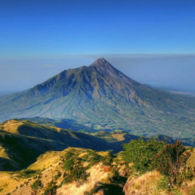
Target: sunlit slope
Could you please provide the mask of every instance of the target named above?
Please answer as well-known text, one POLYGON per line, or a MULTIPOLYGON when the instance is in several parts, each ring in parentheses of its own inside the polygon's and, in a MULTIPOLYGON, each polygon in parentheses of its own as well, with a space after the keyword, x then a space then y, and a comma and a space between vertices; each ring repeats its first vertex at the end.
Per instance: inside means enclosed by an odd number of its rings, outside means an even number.
MULTIPOLYGON (((111 179, 114 175, 114 171, 109 162, 109 160, 111 157, 108 152, 98 152, 91 150, 87 149, 75 148, 67 148, 66 150, 58 152, 48 152, 40 156, 37 161, 24 170, 16 172, 0 172, 0 194, 4 194, 9 193, 17 195, 18 194, 23 194, 30 195, 36 191, 36 194, 47 194, 51 193, 64 194, 73 194, 75 195, 84 194, 85 192, 93 190, 99 182, 104 182, 109 184, 111 179), (81 174, 77 176, 68 171, 65 165, 67 160, 72 160, 72 164, 81 168, 76 170, 81 174), (32 186, 36 181, 39 185, 32 186), (80 169, 86 171, 82 173, 79 171, 80 169), (86 174, 86 178, 82 176, 82 174, 86 174), (66 156, 71 156, 67 159, 66 156), (105 162, 107 158, 108 162, 105 162)), ((116 185, 116 187, 121 188, 122 192, 122 188, 116 185)))
POLYGON ((118 150, 118 146, 111 143, 108 143, 103 139, 82 133, 72 131, 58 128, 46 125, 41 125, 31 122, 23 120, 10 120, 0 124, 0 170, 5 170, 20 169, 27 166, 31 163, 35 161, 37 156, 49 150, 62 150, 65 148, 70 146, 90 148, 98 150, 107 150, 109 149, 118 150))
MULTIPOLYGON (((135 174, 131 164, 126 163, 123 159, 121 153, 114 156, 108 152, 98 152, 90 149, 76 148, 71 147, 61 151, 50 151, 40 155, 36 161, 24 170, 12 172, 0 172, 0 194, 4 195, 8 193, 15 195, 23 194, 28 195, 35 193, 38 195, 44 194, 46 195, 50 194, 69 195, 69 194, 76 195, 96 194, 121 195, 142 194, 146 195, 150 194, 167 195, 173 194, 173 191, 159 187, 159 182, 162 181, 163 177, 160 173, 155 170, 147 172, 143 174, 135 174)), ((186 195, 193 195, 195 187, 195 181, 193 177, 191 180, 187 180, 178 188, 179 194, 186 195)))

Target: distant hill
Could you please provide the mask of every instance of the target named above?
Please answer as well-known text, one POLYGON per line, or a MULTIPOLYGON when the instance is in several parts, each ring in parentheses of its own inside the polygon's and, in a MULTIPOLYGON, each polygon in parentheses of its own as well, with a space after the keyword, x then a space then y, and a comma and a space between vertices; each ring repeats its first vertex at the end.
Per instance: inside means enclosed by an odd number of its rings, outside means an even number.
POLYGON ((22 118, 22 120, 26 120, 40 124, 46 124, 51 126, 55 126, 60 128, 71 129, 69 130, 79 131, 90 132, 99 131, 96 129, 94 129, 91 127, 86 126, 72 119, 54 119, 38 117, 33 117, 35 118, 22 118))
POLYGON ((103 129, 112 130, 120 129, 127 130, 133 134, 145 136, 157 135, 160 134, 170 136, 174 138, 180 138, 185 139, 193 144, 195 136, 195 98, 181 95, 177 95, 155 89, 137 82, 131 79, 116 69, 108 62, 105 59, 101 58, 89 66, 84 66, 74 69, 66 70, 46 81, 26 91, 3 97, 0 97, 0 119, 1 121, 13 118, 25 118, 40 117, 58 120, 72 120, 79 124, 88 128, 99 130, 103 129))
POLYGON ((29 121, 19 120, 10 120, 0 124, 0 170, 15 170, 23 168, 34 162, 39 155, 47 151, 52 150, 62 150, 68 147, 81 147, 94 149, 99 150, 110 150, 117 151, 121 150, 121 143, 109 143, 105 140, 91 135, 78 132, 74 132, 70 130, 67 130, 46 125, 40 125, 29 121))

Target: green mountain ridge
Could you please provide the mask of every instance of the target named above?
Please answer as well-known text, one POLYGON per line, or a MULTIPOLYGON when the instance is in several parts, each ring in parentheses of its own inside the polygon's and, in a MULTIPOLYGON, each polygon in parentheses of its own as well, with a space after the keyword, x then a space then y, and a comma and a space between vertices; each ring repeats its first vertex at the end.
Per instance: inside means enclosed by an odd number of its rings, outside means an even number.
POLYGON ((128 130, 133 134, 144 136, 149 136, 161 134, 175 138, 190 139, 191 144, 195 138, 194 129, 195 131, 195 98, 181 95, 176 95, 166 92, 154 89, 145 85, 143 85, 131 79, 116 69, 108 62, 104 59, 100 58, 91 65, 74 69, 66 70, 62 72, 41 84, 23 92, 7 96, 0 97, 0 119, 1 121, 13 118, 27 118, 40 117, 54 119, 59 121, 64 119, 73 120, 82 125, 96 130, 103 129, 117 130, 116 129, 128 130))
MULTIPOLYGON (((39 155, 51 150, 60 151, 64 150, 65 148, 72 147, 89 148, 98 151, 104 151, 108 150, 114 153, 118 152, 122 150, 122 144, 131 141, 129 140, 139 139, 139 137, 120 130, 108 132, 104 131, 98 131, 94 133, 84 133, 65 129, 43 124, 38 124, 30 121, 24 120, 9 120, 0 124, 0 171, 11 170, 19 170, 25 168, 35 161, 39 155)), ((171 138, 163 136, 157 136, 154 138, 164 141, 168 143, 172 143, 174 141, 171 138)))
POLYGON ((10 120, 0 124, 0 170, 15 170, 23 168, 34 162, 39 155, 45 153, 46 151, 53 150, 60 151, 68 147, 78 147, 89 148, 97 150, 108 150, 119 151, 121 148, 121 143, 110 143, 105 140, 95 136, 78 132, 74 132, 70 130, 62 129, 47 125, 42 125, 34 123, 29 121, 21 120, 10 120))

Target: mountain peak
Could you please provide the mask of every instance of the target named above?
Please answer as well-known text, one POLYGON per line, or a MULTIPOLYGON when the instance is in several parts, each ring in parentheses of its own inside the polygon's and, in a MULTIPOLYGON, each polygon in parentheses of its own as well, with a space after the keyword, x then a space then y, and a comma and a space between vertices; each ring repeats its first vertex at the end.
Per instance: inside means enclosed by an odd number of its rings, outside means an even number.
POLYGON ((104 58, 99 58, 89 66, 97 66, 95 67, 104 66, 111 66, 111 64, 104 58))

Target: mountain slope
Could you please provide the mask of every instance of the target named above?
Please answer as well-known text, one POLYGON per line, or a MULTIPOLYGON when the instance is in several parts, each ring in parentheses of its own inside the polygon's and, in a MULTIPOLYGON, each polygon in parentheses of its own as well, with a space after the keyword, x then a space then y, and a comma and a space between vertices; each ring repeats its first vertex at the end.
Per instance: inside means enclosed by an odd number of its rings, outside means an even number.
POLYGON ((12 118, 35 117, 43 117, 55 119, 72 119, 90 128, 97 129, 123 129, 130 130, 133 134, 144 135, 165 134, 175 138, 179 137, 188 139, 194 137, 195 123, 195 98, 184 96, 175 95, 154 89, 139 83, 129 78, 115 68, 108 62, 105 59, 101 58, 88 67, 84 66, 74 69, 66 70, 55 76, 43 83, 23 92, 3 97, 0 98, 0 119, 4 120, 12 118))
POLYGON ((78 195, 91 194, 95 194, 95 190, 101 191, 105 188, 105 191, 109 191, 105 187, 113 187, 111 191, 116 193, 107 193, 115 195, 114 194, 118 195, 122 194, 122 182, 115 179, 115 184, 113 180, 115 175, 114 166, 111 165, 112 157, 109 152, 98 152, 91 150, 87 149, 75 148, 68 148, 64 150, 56 152, 57 151, 51 151, 44 154, 39 157, 36 162, 29 166, 28 168, 21 171, 11 173, 9 172, 0 172, 0 194, 7 194, 9 193, 15 195, 24 194, 28 195, 35 194, 46 194, 44 195, 53 194, 61 194, 66 195, 71 194, 78 195), (69 166, 73 168, 72 172, 69 170, 69 166), (94 190, 94 192, 89 193, 94 190), (69 165, 69 161, 71 164, 69 165))
POLYGON ((87 133, 76 132, 52 126, 40 124, 24 120, 9 120, 0 124, 0 171, 4 170, 18 170, 26 167, 36 160, 39 155, 45 153, 46 151, 53 150, 60 151, 68 147, 78 147, 94 149, 99 151, 112 150, 113 152, 117 152, 122 150, 122 144, 128 142, 133 139, 138 139, 139 137, 131 135, 127 132, 119 131, 109 132, 99 131, 95 133, 87 133))
POLYGON ((49 150, 55 150, 59 151, 71 146, 74 147, 81 147, 94 149, 99 150, 114 150, 115 152, 121 149, 121 143, 110 143, 100 138, 86 134, 63 129, 50 126, 46 125, 40 125, 32 122, 21 120, 10 120, 0 124, 0 170, 15 170, 23 168, 34 162, 39 155, 49 150))

